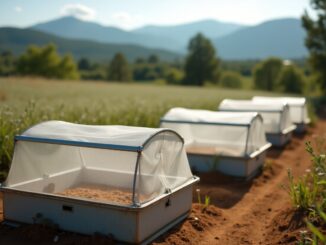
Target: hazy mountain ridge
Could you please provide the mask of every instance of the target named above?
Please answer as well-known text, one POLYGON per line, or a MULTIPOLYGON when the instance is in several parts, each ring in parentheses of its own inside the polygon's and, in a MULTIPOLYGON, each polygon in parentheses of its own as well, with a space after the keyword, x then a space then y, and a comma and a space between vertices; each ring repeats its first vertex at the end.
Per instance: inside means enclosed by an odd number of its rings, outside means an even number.
POLYGON ((268 21, 258 25, 242 29, 231 34, 214 40, 214 44, 217 48, 221 57, 229 59, 261 59, 270 56, 276 56, 284 58, 301 58, 307 55, 307 51, 304 45, 305 32, 301 25, 300 19, 288 18, 287 19, 283 19, 268 21))
POLYGON ((53 35, 30 29, 8 28, 0 28, 0 52, 6 50, 10 50, 14 52, 14 54, 19 55, 31 44, 40 45, 45 45, 49 43, 57 44, 58 50, 61 54, 66 53, 71 53, 77 59, 84 57, 97 61, 108 61, 118 52, 122 52, 131 61, 139 57, 147 57, 152 54, 156 54, 163 60, 170 61, 181 57, 181 55, 179 54, 164 50, 156 49, 152 49, 134 45, 116 44, 101 43, 92 41, 67 39, 59 37, 53 35))
POLYGON ((108 26, 104 26, 94 22, 89 22, 83 21, 73 17, 68 16, 47 22, 34 25, 29 28, 44 32, 55 35, 60 37, 72 39, 78 39, 94 41, 106 43, 125 44, 129 44, 140 45, 145 47, 154 48, 161 48, 171 50, 178 50, 182 47, 178 47, 178 45, 170 45, 173 41, 167 37, 158 37, 150 35, 145 34, 141 34, 130 32, 114 27, 108 26))
POLYGON ((201 33, 208 37, 213 39, 227 35, 245 27, 244 25, 237 24, 225 22, 222 22, 214 20, 204 20, 200 21, 172 26, 160 26, 150 25, 139 28, 132 31, 132 32, 137 33, 160 36, 168 36, 173 39, 183 44, 183 46, 186 46, 190 38, 194 36, 197 33, 201 33))
MULTIPOLYGON (((134 53, 141 53, 134 51, 136 46, 140 51, 141 45, 144 52, 143 57, 148 53, 148 48, 158 47, 156 52, 161 53, 165 50, 170 50, 165 53, 165 57, 180 56, 174 53, 185 55, 187 43, 191 37, 200 31, 210 38, 218 51, 218 55, 223 59, 261 59, 270 56, 278 56, 284 58, 301 58, 307 56, 307 51, 304 45, 305 32, 299 19, 287 18, 268 21, 254 26, 244 26, 237 24, 220 22, 213 20, 207 20, 172 26, 147 26, 129 31, 122 30, 118 28, 105 26, 92 22, 85 22, 72 17, 63 17, 63 18, 35 25, 30 28, 63 37, 68 41, 67 38, 71 41, 80 41, 84 43, 92 43, 92 48, 79 54, 75 47, 72 52, 77 56, 82 56, 86 53, 93 57, 101 57, 106 55, 95 54, 99 50, 93 42, 98 43, 104 50, 108 49, 106 44, 114 44, 115 50, 121 50, 123 44, 134 47, 133 49, 125 49, 121 51, 129 57, 135 57, 134 53), (133 52, 133 54, 128 54, 128 52, 133 52), (96 51, 93 55, 92 50, 96 51)), ((11 46, 15 46, 14 42, 11 46)), ((65 50, 69 50, 66 46, 65 50)))

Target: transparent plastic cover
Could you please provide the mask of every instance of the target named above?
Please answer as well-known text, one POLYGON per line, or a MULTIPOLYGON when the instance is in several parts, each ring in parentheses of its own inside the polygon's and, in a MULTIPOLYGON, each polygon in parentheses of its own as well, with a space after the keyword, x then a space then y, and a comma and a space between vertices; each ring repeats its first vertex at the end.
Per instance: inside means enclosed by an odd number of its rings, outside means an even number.
POLYGON ((280 102, 287 103, 289 106, 291 121, 294 123, 309 123, 310 121, 308 114, 308 110, 306 100, 304 97, 270 97, 256 96, 252 98, 253 101, 262 102, 269 102, 267 103, 280 102))
POLYGON ((184 137, 186 144, 187 152, 192 153, 213 154, 231 156, 236 156, 240 157, 249 155, 265 146, 267 144, 265 135, 264 126, 261 118, 257 113, 245 112, 234 113, 226 112, 218 112, 203 110, 197 110, 181 108, 173 108, 167 112, 161 120, 160 126, 164 128, 169 128, 174 130, 184 137))
POLYGON ((220 104, 218 109, 221 111, 238 112, 258 112, 262 116, 265 128, 266 133, 280 133, 289 128, 293 126, 290 116, 289 107, 286 103, 282 102, 276 102, 272 103, 268 102, 258 102, 250 100, 234 100, 224 99, 220 104))
POLYGON ((186 155, 182 138, 176 133, 170 130, 116 126, 91 126, 52 121, 39 124, 29 129, 16 141, 13 159, 5 186, 20 190, 90 199, 95 199, 99 201, 123 205, 141 204, 149 201, 186 183, 193 178, 186 155), (105 143, 104 148, 73 145, 65 144, 65 139, 69 142, 105 143), (36 138, 47 139, 57 139, 56 143, 39 142, 30 140, 36 138), (109 149, 106 144, 123 144, 127 148, 115 149, 109 149), (129 146, 136 146, 143 147, 139 151, 129 146), (25 141, 24 136, 29 140, 25 141))

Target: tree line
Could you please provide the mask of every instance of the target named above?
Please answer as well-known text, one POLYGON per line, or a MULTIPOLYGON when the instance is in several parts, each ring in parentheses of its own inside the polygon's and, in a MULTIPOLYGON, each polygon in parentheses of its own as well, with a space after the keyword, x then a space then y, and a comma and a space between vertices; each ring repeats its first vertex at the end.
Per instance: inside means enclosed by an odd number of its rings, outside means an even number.
POLYGON ((189 42, 187 55, 183 61, 178 60, 169 63, 161 61, 157 55, 151 55, 146 58, 140 57, 130 64, 122 53, 117 53, 108 65, 95 63, 83 58, 76 63, 70 54, 60 56, 54 44, 50 44, 44 47, 31 46, 16 60, 10 52, 3 52, 0 57, 0 75, 11 75, 11 74, 44 76, 49 78, 106 80, 123 82, 132 81, 144 81, 161 80, 169 84, 201 86, 208 84, 241 89, 244 85, 244 77, 253 77, 253 88, 270 91, 279 91, 293 93, 302 93, 306 90, 320 86, 326 94, 326 27, 324 21, 326 19, 325 0, 312 0, 312 6, 318 13, 318 19, 312 19, 306 12, 302 18, 303 27, 307 30, 306 45, 310 53, 309 62, 310 68, 303 70, 302 64, 298 66, 294 62, 284 61, 276 57, 272 57, 262 61, 227 62, 219 59, 217 52, 209 39, 199 33, 192 38, 189 42), (313 70, 313 76, 307 76, 313 70))

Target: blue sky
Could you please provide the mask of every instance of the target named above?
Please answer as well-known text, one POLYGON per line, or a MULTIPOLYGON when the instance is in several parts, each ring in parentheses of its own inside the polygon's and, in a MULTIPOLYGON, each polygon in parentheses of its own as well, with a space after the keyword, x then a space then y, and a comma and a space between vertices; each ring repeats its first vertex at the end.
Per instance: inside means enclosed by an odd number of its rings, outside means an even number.
POLYGON ((161 25, 167 25, 184 23, 204 19, 214 19, 224 21, 246 24, 256 24, 271 19, 287 17, 300 17, 306 8, 309 10, 309 0, 108 0, 89 0, 77 1, 55 0, 1 0, 0 5, 0 26, 11 26, 26 27, 36 23, 45 21, 67 15, 74 15, 82 19, 98 22, 104 25, 116 26, 121 28, 128 29, 150 24, 161 25))

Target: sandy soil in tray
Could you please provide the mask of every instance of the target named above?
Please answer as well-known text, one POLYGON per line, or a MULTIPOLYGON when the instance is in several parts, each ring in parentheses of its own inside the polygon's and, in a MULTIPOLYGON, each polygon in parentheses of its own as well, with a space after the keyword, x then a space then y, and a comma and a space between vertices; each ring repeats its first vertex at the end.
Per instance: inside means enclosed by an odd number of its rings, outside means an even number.
MULTIPOLYGON (((211 197, 211 205, 205 208, 197 203, 197 194, 194 189, 194 201, 191 213, 185 222, 174 228, 154 242, 154 244, 219 244, 224 245, 247 244, 295 244, 295 240, 299 235, 299 231, 304 229, 298 217, 294 214, 287 194, 282 185, 288 184, 287 169, 291 168, 295 176, 302 175, 311 165, 309 156, 305 151, 304 142, 326 134, 326 120, 320 120, 314 129, 309 129, 309 133, 302 137, 295 137, 285 149, 271 149, 268 154, 267 166, 261 175, 251 181, 244 182, 218 174, 200 174, 201 181, 195 188, 199 189, 203 200, 206 194, 211 197)), ((53 244, 53 237, 58 233, 60 238, 57 244, 111 244, 112 240, 107 237, 92 237, 60 232, 46 229, 38 226, 24 226, 15 229, 0 225, 0 244, 53 244)))
POLYGON ((131 192, 127 190, 114 189, 106 186, 94 185, 81 185, 76 187, 64 190, 63 192, 57 193, 56 194, 65 196, 70 197, 77 197, 90 199, 95 200, 103 201, 107 201, 111 203, 115 203, 125 205, 131 205, 132 203, 132 192, 131 192))

